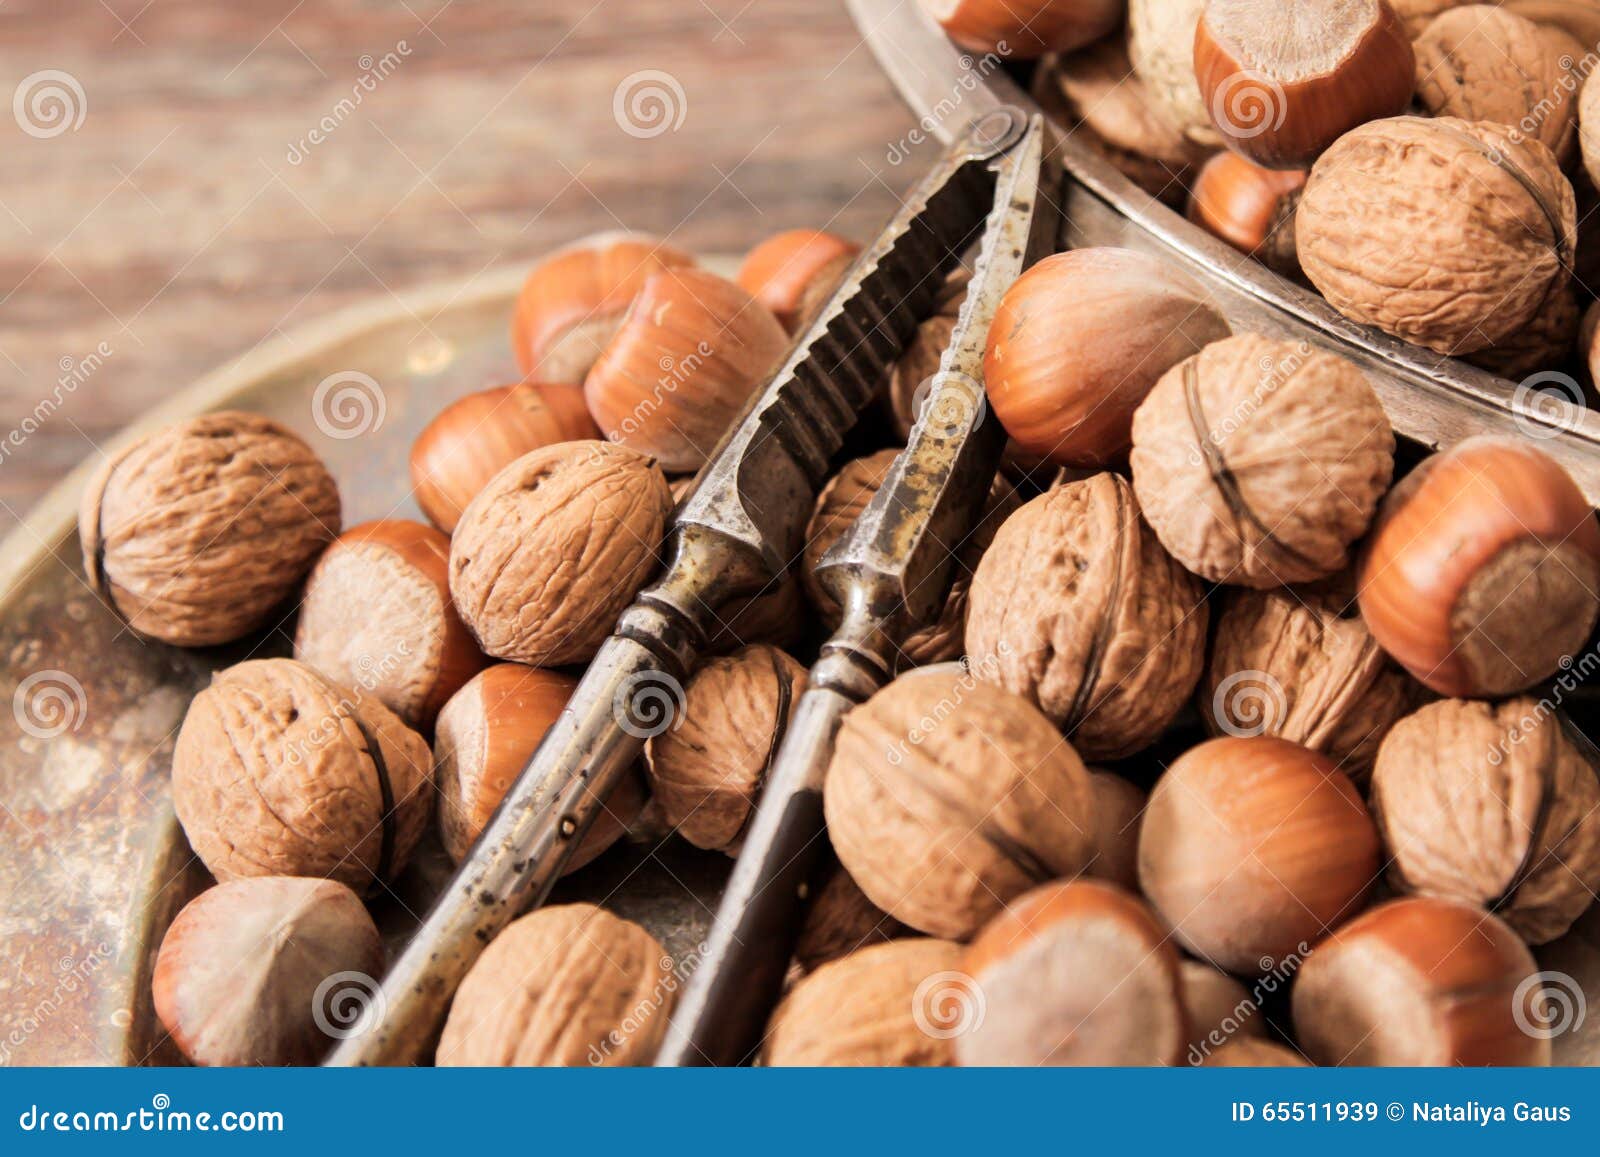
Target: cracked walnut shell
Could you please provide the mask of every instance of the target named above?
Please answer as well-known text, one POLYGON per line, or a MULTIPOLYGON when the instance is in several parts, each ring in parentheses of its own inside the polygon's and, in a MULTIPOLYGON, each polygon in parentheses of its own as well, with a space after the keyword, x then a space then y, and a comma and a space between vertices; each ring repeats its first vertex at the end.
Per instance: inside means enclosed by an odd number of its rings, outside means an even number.
POLYGON ((1143 521, 1131 486, 1119 476, 1106 473, 1055 488, 1025 504, 1003 524, 974 574, 967 623, 968 656, 976 673, 1037 705, 1087 759, 1114 759, 1133 754, 1156 741, 1188 699, 1202 670, 1208 613, 1200 583, 1169 556, 1143 521))
POLYGON ((952 664, 917 670, 897 679, 844 717, 825 782, 824 805, 828 831, 840 861, 870 900, 891 915, 921 932, 957 939, 970 937, 1009 900, 1043 881, 1079 874, 1095 854, 1094 795, 1085 765, 1044 716, 1024 700, 980 680, 974 673, 952 664))
POLYGON ((1446 355, 1465 355, 1502 342, 1524 328, 1566 283, 1576 243, 1575 196, 1554 155, 1542 144, 1499 125, 1450 118, 1397 117, 1368 123, 1344 135, 1318 159, 1308 180, 1296 216, 1296 245, 1304 273, 1344 316, 1446 355))
POLYGON ((1362 371, 1346 359, 1303 343, 1278 342, 1251 333, 1214 343, 1166 373, 1134 416, 1133 485, 1146 520, 1169 552, 1195 574, 1212 581, 1262 588, 1323 578, 1349 565, 1351 545, 1365 532, 1392 477, 1395 441, 1387 416, 1362 371))
POLYGON ((1450 699, 1427 705, 1395 726, 1381 747, 1373 777, 1371 806, 1393 860, 1389 877, 1399 890, 1454 897, 1492 910, 1532 945, 1559 938, 1589 906, 1600 883, 1600 783, 1592 752, 1564 734, 1563 723, 1547 704, 1523 697, 1498 704, 1450 699))
POLYGON ((622 447, 599 441, 562 443, 528 453, 496 475, 467 507, 451 541, 450 590, 458 611, 486 654, 538 667, 587 662, 612 630, 619 615, 653 573, 672 502, 666 480, 652 460, 622 447))
POLYGON ((516 920, 498 935, 470 969, 457 992, 436 1051, 438 1066, 623 1066, 649 1064, 668 1024, 679 982, 674 965, 660 944, 640 926, 587 903, 544 908, 516 920))
POLYGON ((363 892, 394 879, 404 866, 430 820, 433 761, 426 742, 379 701, 338 686, 305 664, 289 659, 250 660, 221 671, 193 700, 177 736, 172 763, 173 806, 193 849, 219 882, 241 877, 288 875, 332 878, 363 892))
POLYGON ((321 551, 340 531, 340 501, 333 478, 308 445, 289 429, 263 416, 221 411, 192 419, 143 437, 104 462, 85 490, 79 514, 79 531, 88 583, 137 634, 182 646, 207 646, 233 641, 260 626, 293 591, 321 551))

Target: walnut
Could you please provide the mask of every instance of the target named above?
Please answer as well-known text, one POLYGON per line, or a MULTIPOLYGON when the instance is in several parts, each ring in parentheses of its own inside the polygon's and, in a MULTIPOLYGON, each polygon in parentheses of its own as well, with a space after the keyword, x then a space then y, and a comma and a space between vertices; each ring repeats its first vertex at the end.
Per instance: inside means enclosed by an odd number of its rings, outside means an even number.
POLYGON ((773 1015, 764 1043, 763 1062, 769 1066, 947 1066, 953 1064, 949 1018, 968 1019, 976 1015, 977 991, 962 983, 960 945, 944 940, 917 938, 869 947, 827 964, 795 984, 773 1015))
POLYGON ((653 573, 672 501, 665 477, 648 457, 606 442, 568 442, 539 449, 518 459, 491 480, 465 510, 451 542, 450 589, 457 609, 487 655, 537 666, 554 666, 588 661, 613 629, 618 616, 653 573))
POLYGON ((1343 315, 1444 354, 1465 355, 1502 342, 1526 326, 1566 282, 1576 242, 1575 197, 1553 154, 1537 140, 1521 140, 1502 126, 1449 118, 1400 117, 1370 122, 1344 135, 1317 160, 1306 185, 1296 217, 1296 242, 1304 273, 1343 315))
POLYGON ((1324 753, 1359 784, 1367 777, 1385 734, 1419 702, 1421 688, 1389 660, 1361 619, 1348 575, 1337 580, 1290 589, 1230 592, 1218 619, 1209 660, 1199 693, 1202 718, 1211 734, 1271 734, 1324 753))
POLYGON ((1498 704, 1457 700, 1433 702, 1397 724, 1381 745, 1373 777, 1371 806, 1393 860, 1389 876, 1398 889, 1462 899, 1494 911, 1531 944, 1543 943, 1561 936, 1589 906, 1600 883, 1600 787, 1593 755, 1563 733, 1564 723, 1549 704, 1522 697, 1498 704))
POLYGON ((140 635, 183 646, 205 646, 233 641, 260 626, 293 591, 325 545, 340 532, 340 501, 332 476, 304 441, 279 423, 253 414, 221 412, 192 419, 143 437, 106 460, 86 488, 80 509, 79 530, 86 574, 93 589, 140 635))
POLYGON ((1082 871, 1094 853, 1093 792, 1085 767, 1044 716, 1023 700, 951 663, 901 676, 844 717, 825 782, 824 801, 828 830, 839 859, 871 901, 901 921, 928 934, 958 939, 969 937, 1010 899, 1038 883, 1082 871))
POLYGON ((647 741, 646 756, 653 796, 668 822, 688 841, 698 847, 736 855, 770 767, 807 682, 805 669, 788 655, 772 647, 754 646, 702 664, 690 679, 672 725, 647 741))
POLYGON ((918 414, 917 409, 924 399, 919 393, 938 371, 943 353, 950 342, 970 282, 971 272, 963 266, 958 266, 947 278, 937 294, 933 313, 923 322, 891 372, 887 393, 890 411, 897 435, 902 441, 908 438, 918 414))
POLYGON ((1550 300, 1524 328, 1500 343, 1471 355, 1466 359, 1474 365, 1505 378, 1519 381, 1542 370, 1565 364, 1579 346, 1582 315, 1576 292, 1569 286, 1551 295, 1550 300))
POLYGON ((1385 412, 1363 373, 1354 363, 1305 343, 1276 342, 1250 333, 1216 342, 1166 373, 1134 416, 1133 485, 1147 521, 1168 551, 1194 573, 1209 580, 1260 588, 1323 578, 1349 565, 1351 544, 1365 532, 1393 474, 1394 437, 1385 412))
POLYGON ((1547 146, 1563 164, 1572 156, 1576 141, 1578 87, 1571 75, 1572 64, 1584 55, 1580 47, 1574 57, 1556 37, 1571 38, 1492 5, 1470 4, 1448 10, 1432 21, 1415 41, 1418 101, 1429 113, 1504 125, 1547 146))
POLYGON ((342 688, 304 664, 288 659, 249 660, 221 671, 193 700, 178 735, 172 761, 173 806, 194 851, 218 880, 270 875, 327 877, 367 891, 396 878, 430 820, 433 762, 426 742, 376 699, 342 688))
POLYGON ((372 997, 383 962, 383 949, 376 927, 359 899, 347 886, 330 880, 283 877, 260 877, 223 883, 202 893, 183 908, 163 937, 151 980, 157 1016, 184 1056, 196 1065, 314 1065, 334 1042, 330 1033, 353 1027, 372 997))
POLYGON ((1468 0, 1388 0, 1390 6, 1401 20, 1409 36, 1415 40, 1440 13, 1464 4, 1468 0))
MULTIPOLYGON (((841 623, 842 611, 817 580, 816 569, 824 554, 844 535, 882 486, 900 451, 892 448, 847 463, 820 492, 807 530, 802 577, 808 595, 830 634, 841 623)), ((1003 477, 996 475, 977 527, 955 547, 955 558, 949 574, 950 591, 938 621, 914 631, 903 643, 899 657, 902 667, 949 661, 961 655, 965 647, 964 622, 973 572, 999 526, 1017 505, 1014 490, 1003 477)))
POLYGON ((664 1034, 680 982, 672 962, 658 942, 641 927, 587 903, 544 908, 516 920, 495 938, 464 978, 454 1000, 436 1052, 439 1066, 623 1066, 649 1064, 664 1034))
POLYGON ((1205 147, 1220 147, 1223 138, 1216 131, 1194 73, 1194 41, 1206 0, 1129 0, 1129 48, 1133 70, 1166 117, 1190 139, 1205 147))
POLYGON ((803 971, 811 973, 823 965, 875 944, 890 942, 912 934, 906 926, 874 905, 846 871, 837 865, 817 892, 809 907, 795 950, 795 959, 803 971))
POLYGON ((968 656, 976 673, 1038 705, 1087 759, 1117 759, 1141 750, 1162 734, 1193 691, 1203 663, 1207 610, 1201 585, 1162 549, 1154 534, 1142 522, 1131 485, 1117 475, 1106 473, 1057 487, 1027 503, 1002 525, 974 576, 967 623, 968 656))

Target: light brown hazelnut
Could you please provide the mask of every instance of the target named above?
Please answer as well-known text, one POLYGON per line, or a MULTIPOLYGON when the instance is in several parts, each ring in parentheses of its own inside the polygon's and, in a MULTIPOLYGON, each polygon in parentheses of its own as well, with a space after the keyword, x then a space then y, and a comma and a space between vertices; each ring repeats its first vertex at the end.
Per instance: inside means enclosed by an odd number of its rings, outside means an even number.
POLYGON ((795 961, 804 972, 813 972, 825 964, 876 944, 885 943, 911 935, 911 930, 871 902, 844 868, 836 866, 819 889, 809 906, 795 950, 795 961))
POLYGON ((1379 872, 1379 836, 1353 784, 1324 757, 1285 740, 1265 737, 1211 739, 1177 759, 1157 784, 1146 808, 1139 849, 1139 873, 1143 892, 1173 927, 1175 936, 1190 952, 1228 971, 1247 976, 1269 971, 1285 958, 1301 956, 1335 926, 1360 911, 1379 872))
POLYGON ((1474 907, 1450 899, 1404 898, 1384 903, 1337 929, 1307 960, 1292 989, 1293 1018, 1299 1045, 1316 1064, 1330 1066, 1498 1066, 1550 1064, 1550 1039, 1526 1029, 1537 1024, 1537 966, 1527 947, 1502 921, 1474 907))
POLYGON ((1095 851, 1086 871, 1089 875, 1121 886, 1131 891, 1137 892, 1137 854, 1139 831, 1147 796, 1145 791, 1117 774, 1090 768, 1090 777, 1094 795, 1095 851))
POLYGON ((1446 355, 1464 356, 1506 340, 1526 326, 1568 281, 1567 267, 1577 244, 1574 191, 1550 151, 1537 140, 1520 139, 1502 126, 1453 118, 1398 117, 1369 123, 1347 133, 1315 162, 1296 214, 1296 246, 1305 275, 1344 316, 1446 355))
POLYGON ((1195 76, 1194 51, 1196 32, 1207 0, 1129 0, 1129 48, 1133 69, 1165 116, 1189 138, 1206 147, 1220 147, 1223 142, 1212 121, 1195 76))
POLYGON ((824 801, 828 830, 841 862, 869 898, 882 909, 919 931, 955 939, 969 938, 1008 901, 1039 882, 1079 874, 1094 853, 1093 791, 1081 760, 1035 707, 952 664, 903 674, 843 719, 825 784, 824 801))
POLYGON ((177 737, 172 762, 173 805, 192 848, 217 879, 287 875, 330 878, 367 892, 396 878, 427 826, 432 806, 432 759, 427 744, 376 698, 343 688, 304 664, 290 659, 249 660, 216 673, 210 685, 195 695, 177 737))
POLYGON ((1194 179, 1187 210, 1188 219, 1244 254, 1257 257, 1273 271, 1292 279, 1300 279, 1301 271, 1295 247, 1294 217, 1308 174, 1303 170, 1269 170, 1229 150, 1212 155, 1194 179))
POLYGON ((944 1066, 952 1064, 951 1031, 976 1016, 975 996, 960 972, 962 947, 946 940, 914 938, 869 947, 826 964, 796 983, 775 1011, 767 1030, 761 1060, 769 1067, 902 1066, 944 1066))
POLYGON ((344 533, 324 553, 309 577, 302 598, 295 638, 295 657, 340 684, 375 696, 415 729, 429 728, 443 703, 488 662, 451 603, 448 582, 449 537, 433 527, 405 520, 392 519, 363 524, 344 533))
POLYGON ((1454 897, 1492 910, 1531 945, 1559 938, 1592 903, 1600 882, 1600 771, 1587 752, 1565 734, 1563 722, 1548 706, 1524 697, 1497 704, 1451 700, 1429 704, 1397 724, 1384 741, 1373 776, 1371 807, 1391 857, 1389 880, 1398 890, 1454 897))
POLYGON ((646 757, 652 795, 668 823, 695 846, 736 856, 772 762, 807 683, 806 669, 784 652, 768 646, 754 646, 701 664, 689 680, 671 725, 647 740, 646 757))
POLYGON ((1123 17, 1123 0, 1075 0, 1066 4, 1051 0, 920 0, 921 4, 958 46, 973 52, 994 53, 1007 58, 1030 59, 1051 52, 1071 51, 1114 31, 1123 17))
POLYGON ((1164 374, 1133 418, 1132 482, 1143 514, 1166 549, 1192 572, 1211 581, 1261 588, 1324 578, 1350 565, 1350 546, 1365 533, 1393 474, 1395 441, 1387 415, 1363 372, 1353 362, 1305 343, 1278 342, 1250 333, 1217 342, 1164 374))
POLYGON ((1198 693, 1202 719, 1211 734, 1266 734, 1283 738, 1326 754, 1357 783, 1365 782, 1380 744, 1389 729, 1418 703, 1421 689, 1389 660, 1357 611, 1353 584, 1346 575, 1319 584, 1263 591, 1230 590, 1217 623, 1207 668, 1198 693))
POLYGON ((588 661, 610 633, 618 616, 653 573, 672 502, 664 476, 652 461, 628 449, 602 442, 568 442, 531 452, 502 470, 468 506, 451 542, 450 587, 458 612, 487 654, 540 667, 588 661))
POLYGON ((769 237, 747 253, 734 280, 769 310, 791 335, 806 327, 835 290, 861 248, 858 244, 821 230, 794 229, 769 237))
MULTIPOLYGON (((507 663, 488 667, 461 688, 439 713, 434 741, 435 775, 439 792, 439 830, 444 848, 454 862, 460 863, 565 707, 578 681, 564 674, 507 663)), ((571 855, 565 871, 569 875, 595 859, 622 836, 644 807, 644 792, 637 775, 627 775, 611 793, 595 821, 571 855)))
POLYGON ((976 673, 1037 705, 1087 759, 1112 759, 1134 754, 1159 738, 1188 699, 1203 667, 1207 612, 1201 585, 1164 551, 1142 519, 1130 484, 1114 474, 1104 474, 1056 487, 1026 504, 1004 522, 974 575, 967 624, 969 659, 976 673))
POLYGON ((340 531, 340 500, 333 478, 307 444, 280 423, 251 413, 221 412, 197 417, 146 436, 105 460, 87 486, 80 506, 79 527, 85 574, 92 588, 140 635, 181 646, 208 646, 232 641, 263 625, 297 586, 320 552, 340 531))
POLYGON ((587 903, 542 908, 513 922, 493 940, 464 978, 454 1000, 435 1055, 438 1066, 625 1066, 650 1064, 664 1034, 680 984, 672 961, 657 941, 641 927, 587 903))
POLYGON ((160 1022, 189 1062, 207 1066, 314 1065, 342 1035, 355 1028, 376 992, 384 954, 378 931, 356 894, 334 880, 268 876, 230 881, 203 892, 180 911, 162 939, 152 978, 154 1006, 160 1022))
POLYGON ((976 1066, 1142 1066, 1179 1064, 1188 1037, 1177 953, 1164 929, 1142 900, 1112 884, 1084 880, 1043 885, 1016 900, 986 926, 967 951, 963 964, 982 996, 983 1018, 954 1040, 959 1063, 976 1066))
POLYGON ((1179 966, 1180 989, 1189 1031, 1186 1053, 1187 1063, 1192 1066, 1206 1063, 1212 1055, 1232 1041, 1259 1038, 1266 1035, 1267 1027, 1260 1008, 1249 992, 1235 979, 1207 964, 1191 960, 1182 960, 1179 966))
POLYGON ((1288 1047, 1268 1041, 1252 1038, 1234 1038, 1207 1055, 1201 1063, 1203 1067, 1223 1068, 1242 1067, 1254 1068, 1275 1067, 1311 1067, 1309 1062, 1288 1047))
MULTIPOLYGON (((901 451, 890 448, 847 463, 820 491, 806 533, 801 574, 805 590, 828 632, 838 629, 844 612, 817 580, 816 569, 827 551, 847 532, 882 486, 901 451)), ((898 658, 901 666, 914 666, 956 660, 965 650, 965 622, 972 576, 1000 524, 1018 507, 1013 487, 997 474, 976 527, 956 548, 949 575, 950 590, 938 620, 913 632, 903 641, 898 658)))

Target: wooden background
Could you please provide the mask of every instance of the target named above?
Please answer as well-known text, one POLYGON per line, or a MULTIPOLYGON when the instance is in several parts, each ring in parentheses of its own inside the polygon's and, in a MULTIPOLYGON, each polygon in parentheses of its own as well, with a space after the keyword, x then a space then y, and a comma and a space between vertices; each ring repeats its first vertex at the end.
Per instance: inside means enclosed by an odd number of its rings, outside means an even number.
POLYGON ((9 526, 53 483, 135 415, 266 338, 352 302, 506 263, 526 264, 551 247, 595 229, 654 230, 693 250, 738 252, 769 232, 799 225, 827 226, 865 240, 886 220, 933 151, 926 145, 896 166, 888 156, 913 123, 836 0, 87 0, 7 0, 0 8, 0 95, 13 94, 13 114, 0 122, 0 530, 9 526), (634 80, 666 93, 670 125, 613 108, 619 85, 646 69, 668 76, 634 80), (27 99, 54 85, 71 108, 27 99))

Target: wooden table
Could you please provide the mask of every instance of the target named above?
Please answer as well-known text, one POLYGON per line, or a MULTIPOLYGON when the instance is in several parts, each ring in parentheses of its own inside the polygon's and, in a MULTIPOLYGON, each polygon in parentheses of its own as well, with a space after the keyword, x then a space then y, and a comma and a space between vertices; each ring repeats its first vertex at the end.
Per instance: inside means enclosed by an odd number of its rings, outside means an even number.
POLYGON ((133 416, 263 340, 342 306, 432 279, 468 275, 501 263, 527 264, 549 248, 590 231, 625 227, 658 232, 695 251, 739 251, 769 232, 800 225, 825 226, 862 239, 877 231, 933 152, 903 142, 913 123, 835 0, 167 0, 8 0, 0 15, 0 94, 21 92, 0 155, 0 515, 7 528, 43 491, 133 416))

